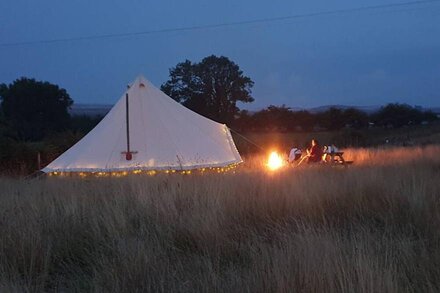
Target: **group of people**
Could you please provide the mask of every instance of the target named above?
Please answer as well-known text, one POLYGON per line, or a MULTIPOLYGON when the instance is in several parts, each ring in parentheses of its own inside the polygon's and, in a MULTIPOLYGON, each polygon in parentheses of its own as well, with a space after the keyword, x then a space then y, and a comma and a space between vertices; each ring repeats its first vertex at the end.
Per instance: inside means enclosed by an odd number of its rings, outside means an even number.
POLYGON ((339 151, 334 145, 326 146, 323 148, 321 147, 316 139, 312 139, 310 148, 306 150, 306 156, 301 159, 302 155, 301 149, 294 147, 291 149, 288 160, 289 160, 289 163, 292 163, 299 160, 299 159, 304 160, 308 163, 317 163, 326 160, 326 156, 332 153, 338 152, 339 151))

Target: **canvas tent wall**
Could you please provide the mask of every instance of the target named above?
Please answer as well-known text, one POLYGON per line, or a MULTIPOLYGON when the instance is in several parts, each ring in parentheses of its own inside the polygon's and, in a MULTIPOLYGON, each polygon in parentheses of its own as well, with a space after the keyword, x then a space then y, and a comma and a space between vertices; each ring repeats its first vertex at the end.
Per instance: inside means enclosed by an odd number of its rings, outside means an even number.
POLYGON ((223 167, 242 162, 227 126, 213 121, 190 110, 175 101, 155 87, 143 77, 138 77, 99 124, 82 139, 41 171, 46 172, 106 172, 140 170, 185 170, 214 167, 223 167), (127 158, 128 141, 131 153, 131 158, 127 158))

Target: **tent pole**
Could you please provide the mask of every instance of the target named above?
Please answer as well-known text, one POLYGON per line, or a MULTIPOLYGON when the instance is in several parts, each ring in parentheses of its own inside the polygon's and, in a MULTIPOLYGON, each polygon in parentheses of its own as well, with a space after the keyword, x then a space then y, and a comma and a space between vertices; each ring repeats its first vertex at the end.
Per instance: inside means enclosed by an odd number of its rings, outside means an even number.
MULTIPOLYGON (((126 94, 126 128, 127 146, 127 154, 131 153, 130 152, 130 141, 129 124, 129 97, 127 92, 126 94)), ((128 159, 128 156, 127 157, 128 159)))
POLYGON ((125 153, 126 160, 128 161, 132 160, 132 156, 133 152, 131 152, 130 147, 130 136, 129 117, 129 96, 127 91, 126 96, 126 132, 127 146, 127 150, 125 153))
MULTIPOLYGON (((126 138, 127 148, 126 152, 121 152, 126 155, 125 156, 126 160, 128 161, 132 160, 133 156, 133 154, 135 154, 138 152, 136 151, 131 151, 130 146, 130 125, 129 123, 130 119, 129 102, 129 98, 128 91, 127 91, 125 96, 126 100, 126 138)), ((130 88, 129 85, 128 88, 130 88)))

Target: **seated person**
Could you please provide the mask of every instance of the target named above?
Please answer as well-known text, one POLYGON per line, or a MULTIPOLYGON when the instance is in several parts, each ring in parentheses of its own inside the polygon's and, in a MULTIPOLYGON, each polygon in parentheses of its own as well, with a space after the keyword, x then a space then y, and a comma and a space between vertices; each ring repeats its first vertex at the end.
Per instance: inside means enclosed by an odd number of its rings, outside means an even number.
POLYGON ((325 149, 325 153, 329 154, 334 153, 340 152, 339 151, 339 149, 333 144, 326 146, 325 149))
POLYGON ((322 158, 323 161, 327 161, 331 156, 332 154, 340 152, 339 151, 339 149, 333 144, 329 145, 324 147, 324 154, 322 158))
POLYGON ((308 155, 307 162, 309 163, 313 163, 320 162, 322 158, 323 154, 323 151, 318 142, 316 139, 312 139, 312 147, 308 150, 307 151, 308 155))
POLYGON ((289 163, 293 163, 295 161, 299 160, 301 158, 302 152, 301 150, 295 147, 293 147, 290 152, 289 154, 289 158, 288 159, 289 163))

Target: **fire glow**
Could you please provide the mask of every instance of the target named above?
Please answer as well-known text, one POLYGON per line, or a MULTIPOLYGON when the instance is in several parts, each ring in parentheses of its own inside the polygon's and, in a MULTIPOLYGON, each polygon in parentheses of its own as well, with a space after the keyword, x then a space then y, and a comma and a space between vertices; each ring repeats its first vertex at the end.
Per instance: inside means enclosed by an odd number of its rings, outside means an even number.
POLYGON ((276 170, 282 167, 283 165, 283 160, 281 156, 276 152, 274 150, 269 156, 267 163, 267 167, 271 170, 276 170))

